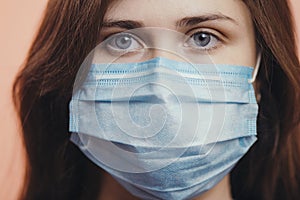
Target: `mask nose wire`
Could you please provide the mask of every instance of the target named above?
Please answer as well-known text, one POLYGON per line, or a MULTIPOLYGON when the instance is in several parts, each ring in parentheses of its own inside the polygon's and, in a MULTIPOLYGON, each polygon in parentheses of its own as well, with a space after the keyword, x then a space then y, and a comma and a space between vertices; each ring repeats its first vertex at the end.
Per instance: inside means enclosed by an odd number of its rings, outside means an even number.
POLYGON ((261 62, 261 58, 262 56, 260 51, 257 58, 257 60, 256 65, 254 69, 252 78, 247 81, 251 84, 255 82, 260 66, 261 62))

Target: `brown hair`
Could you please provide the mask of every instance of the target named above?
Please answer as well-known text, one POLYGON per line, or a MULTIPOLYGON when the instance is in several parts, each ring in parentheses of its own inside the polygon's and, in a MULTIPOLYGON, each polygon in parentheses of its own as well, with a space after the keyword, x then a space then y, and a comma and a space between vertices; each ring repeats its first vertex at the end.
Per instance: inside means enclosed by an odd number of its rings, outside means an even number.
POLYGON ((259 104, 258 129, 258 141, 253 147, 239 163, 234 170, 231 177, 233 183, 233 191, 239 198, 244 200, 251 199, 265 199, 269 200, 284 199, 300 199, 300 175, 298 172, 300 169, 299 155, 300 136, 299 138, 300 102, 299 96, 300 88, 300 70, 295 38, 294 24, 291 16, 291 12, 287 1, 281 0, 244 0, 252 15, 256 30, 257 43, 263 54, 261 68, 258 78, 259 90, 261 94, 261 100, 259 104))
MULTIPOLYGON (((100 169, 91 163, 69 140, 70 134, 68 130, 68 104, 71 98, 73 84, 80 65, 91 50, 96 46, 104 15, 112 1, 106 0, 50 0, 47 7, 44 18, 35 40, 30 50, 24 67, 16 79, 13 93, 16 106, 20 116, 28 160, 26 182, 22 199, 96 199, 99 192, 101 175, 100 169)), ((262 65, 258 76, 259 90, 261 97, 258 121, 258 141, 238 164, 231 174, 232 189, 235 199, 277 200, 282 199, 299 199, 300 175, 296 173, 300 168, 299 158, 300 154, 298 146, 300 142, 296 128, 300 119, 300 101, 299 97, 300 85, 300 67, 296 53, 294 29, 288 4, 286 0, 243 0, 251 11, 256 30, 257 42, 262 51, 262 65)))

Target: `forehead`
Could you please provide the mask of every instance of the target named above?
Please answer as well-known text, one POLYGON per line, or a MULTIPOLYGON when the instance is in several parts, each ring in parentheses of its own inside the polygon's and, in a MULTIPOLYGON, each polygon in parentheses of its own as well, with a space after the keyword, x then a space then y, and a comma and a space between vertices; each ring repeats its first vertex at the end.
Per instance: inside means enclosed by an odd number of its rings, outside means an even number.
POLYGON ((105 20, 124 20, 142 21, 147 26, 151 26, 164 27, 169 26, 176 23, 176 21, 182 18, 189 16, 198 16, 204 14, 222 14, 227 16, 235 20, 240 24, 245 25, 250 25, 251 21, 251 15, 245 4, 240 0, 190 0, 186 1, 178 0, 117 0, 108 11, 105 16, 105 20))

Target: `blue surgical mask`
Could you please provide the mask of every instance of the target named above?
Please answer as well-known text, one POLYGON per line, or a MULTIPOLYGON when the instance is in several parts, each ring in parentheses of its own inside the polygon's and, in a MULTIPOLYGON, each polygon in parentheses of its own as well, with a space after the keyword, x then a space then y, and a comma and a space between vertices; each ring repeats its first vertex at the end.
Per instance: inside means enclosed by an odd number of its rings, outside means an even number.
POLYGON ((70 126, 69 130, 72 134, 71 139, 83 152, 91 160, 114 177, 125 188, 134 195, 142 199, 189 199, 198 196, 212 188, 226 176, 256 140, 256 121, 258 108, 253 87, 251 83, 256 79, 252 77, 253 68, 244 66, 197 64, 176 61, 159 57, 144 62, 134 63, 92 64, 84 81, 73 94, 70 104, 70 126))

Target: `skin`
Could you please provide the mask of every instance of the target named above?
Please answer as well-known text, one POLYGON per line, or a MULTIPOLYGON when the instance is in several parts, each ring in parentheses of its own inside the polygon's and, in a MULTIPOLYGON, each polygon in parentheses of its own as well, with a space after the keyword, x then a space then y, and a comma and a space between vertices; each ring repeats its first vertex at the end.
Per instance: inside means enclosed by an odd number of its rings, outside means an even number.
MULTIPOLYGON (((156 27, 167 31, 160 31, 147 32, 147 38, 139 38, 142 44, 136 45, 131 52, 116 56, 117 55, 111 55, 104 44, 101 53, 105 53, 103 62, 108 62, 105 58, 118 57, 119 62, 135 62, 147 60, 158 56, 176 60, 184 60, 184 56, 195 54, 204 55, 210 59, 213 63, 222 64, 228 64, 248 66, 255 66, 257 57, 254 29, 249 11, 242 1, 236 0, 191 0, 187 1, 175 0, 166 0, 162 1, 152 0, 118 0, 111 8, 106 15, 104 21, 104 27, 99 37, 100 43, 107 39, 115 37, 120 32, 128 31, 128 28, 135 28, 156 27), (208 48, 195 49, 194 46, 179 55, 176 51, 176 46, 172 46, 176 38, 163 33, 173 33, 185 35, 190 38, 197 32, 203 32, 211 36, 212 41, 208 48), (185 26, 182 22, 188 18, 192 18, 195 23, 185 26), (146 44, 151 47, 157 47, 146 50, 140 47, 146 44), (125 25, 120 25, 118 21, 131 21, 125 25), (210 20, 199 21, 204 16, 210 20), (134 24, 139 26, 127 27, 134 24), (162 50, 167 48, 169 51, 162 50), (191 17, 198 17, 197 19, 191 17), (181 20, 181 27, 179 25, 181 20)), ((104 173, 103 182, 99 199, 113 200, 122 199, 137 199, 124 189, 108 174, 104 173)), ((227 200, 231 199, 229 175, 227 175, 221 182, 209 191, 198 197, 194 200, 209 200, 220 199, 227 200)), ((101 61, 96 59, 97 63, 101 61)))

